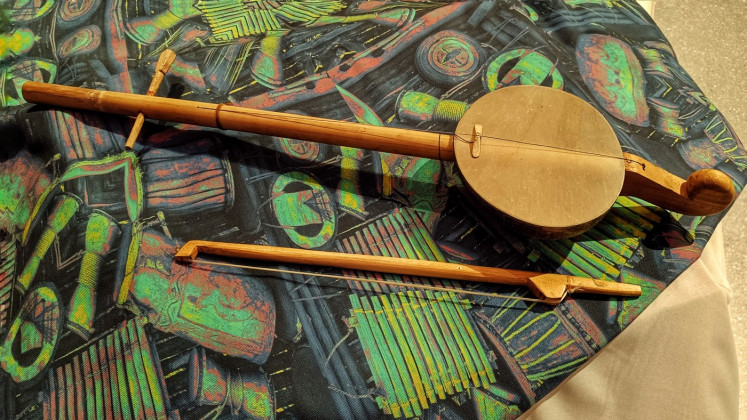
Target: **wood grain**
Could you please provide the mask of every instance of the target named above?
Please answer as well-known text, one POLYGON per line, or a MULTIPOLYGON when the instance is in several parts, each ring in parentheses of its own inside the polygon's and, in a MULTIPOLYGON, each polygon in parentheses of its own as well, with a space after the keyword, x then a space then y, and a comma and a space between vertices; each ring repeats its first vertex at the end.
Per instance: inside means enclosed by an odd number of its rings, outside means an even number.
POLYGON ((718 170, 708 169, 700 170, 693 173, 685 180, 676 176, 640 157, 625 153, 626 162, 625 169, 626 173, 621 195, 631 195, 645 200, 653 204, 681 214, 690 215, 706 215, 718 213, 727 208, 735 200, 736 192, 732 180, 726 175, 718 170))
POLYGON ((240 131, 306 140, 336 145, 444 160, 453 160, 453 135, 366 125, 356 123, 292 114, 250 109, 236 106, 104 91, 27 81, 22 88, 23 96, 28 102, 39 103, 124 115, 136 115, 142 112, 149 118, 240 131))

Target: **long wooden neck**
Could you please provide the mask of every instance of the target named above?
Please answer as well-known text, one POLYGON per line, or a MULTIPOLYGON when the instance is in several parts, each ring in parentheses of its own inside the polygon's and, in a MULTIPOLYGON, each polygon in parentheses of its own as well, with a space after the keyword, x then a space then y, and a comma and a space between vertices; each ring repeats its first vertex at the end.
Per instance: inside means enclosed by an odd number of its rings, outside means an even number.
POLYGON ((235 106, 96 90, 35 82, 26 82, 21 89, 26 102, 133 116, 143 113, 147 118, 239 131, 293 138, 329 144, 451 161, 455 160, 453 148, 454 135, 384 127, 380 127, 314 117, 243 108, 235 106))

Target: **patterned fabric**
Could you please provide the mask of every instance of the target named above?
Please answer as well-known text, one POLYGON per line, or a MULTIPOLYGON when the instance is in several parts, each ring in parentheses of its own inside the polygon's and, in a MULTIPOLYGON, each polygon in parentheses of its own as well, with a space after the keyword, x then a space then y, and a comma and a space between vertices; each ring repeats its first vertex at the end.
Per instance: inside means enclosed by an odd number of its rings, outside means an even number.
POLYGON ((227 41, 248 36, 262 34, 270 31, 282 29, 285 23, 303 22, 308 23, 344 8, 339 1, 286 2, 254 1, 247 2, 231 0, 198 0, 196 6, 209 24, 216 39, 227 41))
POLYGON ((138 93, 146 92, 159 54, 168 47, 178 54, 158 94, 384 126, 451 132, 466 109, 485 93, 515 85, 541 85, 570 92, 592 104, 608 119, 624 149, 683 177, 697 169, 716 168, 727 174, 740 192, 746 181, 747 153, 728 123, 678 63, 670 45, 642 8, 627 0, 516 0, 492 2, 168 0, 54 0, 31 2, 0 2, 0 128, 5 146, 0 150, 0 371, 0 418, 345 418, 515 418, 548 393, 623 330, 699 255, 721 216, 690 217, 668 212, 635 198, 621 196, 599 225, 578 237, 553 241, 526 238, 497 224, 470 201, 452 164, 409 156, 148 121, 132 151, 123 148, 133 120, 128 118, 26 105, 20 87, 28 80, 138 93), (312 275, 200 264, 184 265, 173 261, 174 250, 189 239, 262 244, 572 274, 641 285, 644 295, 635 300, 576 295, 556 307, 512 298, 530 297, 527 289, 327 269, 312 275), (406 280, 441 287, 442 292, 413 290, 406 280), (501 293, 503 297, 475 295, 469 291, 501 293), (386 286, 365 279, 389 280, 386 286))

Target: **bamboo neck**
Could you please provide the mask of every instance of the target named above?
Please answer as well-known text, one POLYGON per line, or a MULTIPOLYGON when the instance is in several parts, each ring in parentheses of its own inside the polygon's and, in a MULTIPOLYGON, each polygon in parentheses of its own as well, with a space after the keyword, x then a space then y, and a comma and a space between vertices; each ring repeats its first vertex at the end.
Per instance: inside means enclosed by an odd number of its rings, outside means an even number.
POLYGON ((133 116, 143 113, 147 118, 253 133, 286 137, 335 145, 451 161, 455 160, 453 148, 454 135, 385 127, 370 126, 356 123, 321 118, 244 108, 235 106, 96 90, 27 81, 22 88, 23 96, 27 102, 133 116))

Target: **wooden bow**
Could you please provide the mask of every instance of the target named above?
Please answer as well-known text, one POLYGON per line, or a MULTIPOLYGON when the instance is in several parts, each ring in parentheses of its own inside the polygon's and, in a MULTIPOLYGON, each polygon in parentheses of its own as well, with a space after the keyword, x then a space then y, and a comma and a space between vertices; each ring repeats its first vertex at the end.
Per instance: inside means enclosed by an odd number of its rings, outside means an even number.
POLYGON ((452 263, 322 251, 306 250, 271 246, 200 241, 189 241, 179 249, 175 256, 176 261, 183 263, 192 263, 200 253, 225 257, 307 265, 333 267, 345 269, 439 278, 528 287, 541 302, 557 306, 569 293, 590 293, 615 296, 636 297, 641 295, 641 288, 637 285, 559 274, 547 274, 517 270, 452 263))

